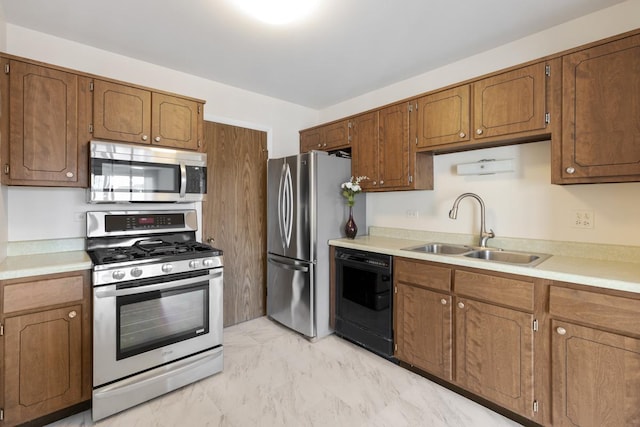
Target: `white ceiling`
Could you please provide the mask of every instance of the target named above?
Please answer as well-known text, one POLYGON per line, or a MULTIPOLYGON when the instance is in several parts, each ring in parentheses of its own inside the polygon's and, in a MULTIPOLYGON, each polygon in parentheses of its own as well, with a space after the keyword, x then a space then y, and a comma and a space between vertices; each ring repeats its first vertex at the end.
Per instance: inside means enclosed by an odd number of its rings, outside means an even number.
POLYGON ((313 108, 320 109, 428 71, 441 66, 618 3, 623 0, 322 0, 316 14, 299 23, 282 27, 269 26, 241 14, 225 0, 1 0, 6 22, 248 90, 313 108))

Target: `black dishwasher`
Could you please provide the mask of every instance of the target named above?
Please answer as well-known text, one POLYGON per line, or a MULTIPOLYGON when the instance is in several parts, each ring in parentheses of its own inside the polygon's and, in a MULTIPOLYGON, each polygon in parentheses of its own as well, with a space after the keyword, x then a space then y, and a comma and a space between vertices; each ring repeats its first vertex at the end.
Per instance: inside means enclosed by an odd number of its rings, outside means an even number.
POLYGON ((335 334, 366 348, 390 360, 395 361, 393 357, 393 298, 392 257, 388 255, 344 248, 336 248, 335 254, 336 294, 335 334))

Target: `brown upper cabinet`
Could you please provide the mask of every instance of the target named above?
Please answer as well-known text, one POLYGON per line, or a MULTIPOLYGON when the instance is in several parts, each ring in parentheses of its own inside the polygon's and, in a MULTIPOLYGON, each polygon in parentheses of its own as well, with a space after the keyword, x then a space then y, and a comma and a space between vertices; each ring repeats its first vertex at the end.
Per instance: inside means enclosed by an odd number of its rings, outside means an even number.
POLYGON ((461 145, 484 145, 486 141, 500 138, 501 142, 541 139, 541 134, 547 134, 548 114, 546 106, 547 77, 550 72, 545 61, 535 64, 509 71, 470 83, 427 95, 418 99, 416 104, 418 126, 416 143, 419 150, 442 150, 451 149, 461 145))
POLYGON ((343 120, 338 122, 306 130, 300 132, 300 152, 307 152, 313 150, 330 151, 349 148, 351 141, 351 124, 349 120, 343 120))
POLYGON ((416 153, 412 143, 413 128, 411 121, 412 105, 408 102, 402 102, 358 117, 359 135, 354 139, 352 154, 352 175, 357 176, 364 176, 368 178, 361 183, 364 191, 379 191, 425 189, 433 189, 433 160, 430 153, 416 153))
POLYGON ((557 140, 552 158, 553 183, 619 182, 640 180, 640 35, 634 35, 622 39, 599 45, 564 56, 562 60, 563 77, 562 88, 562 133, 557 140))
POLYGON ((201 148, 202 104, 193 100, 166 94, 154 92, 146 89, 96 79, 93 86, 94 100, 94 111, 93 134, 94 138, 136 143, 143 143, 183 149, 197 150, 201 148))
POLYGON ((79 75, 57 69, 11 59, 3 58, 2 63, 5 72, 2 76, 1 91, 9 96, 3 96, 1 108, 9 114, 2 114, 2 134, 9 136, 2 145, 3 167, 2 182, 7 185, 65 186, 76 187, 87 187, 87 145, 90 138, 89 131, 90 100, 89 79, 79 75))

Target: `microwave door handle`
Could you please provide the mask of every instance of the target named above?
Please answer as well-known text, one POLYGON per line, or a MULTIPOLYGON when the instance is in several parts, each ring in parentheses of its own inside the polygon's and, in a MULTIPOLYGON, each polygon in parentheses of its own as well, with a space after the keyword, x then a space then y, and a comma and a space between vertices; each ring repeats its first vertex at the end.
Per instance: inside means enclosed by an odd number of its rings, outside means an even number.
POLYGON ((179 194, 180 198, 185 198, 186 193, 187 181, 187 177, 186 166, 182 161, 179 166, 180 168, 180 190, 179 194))

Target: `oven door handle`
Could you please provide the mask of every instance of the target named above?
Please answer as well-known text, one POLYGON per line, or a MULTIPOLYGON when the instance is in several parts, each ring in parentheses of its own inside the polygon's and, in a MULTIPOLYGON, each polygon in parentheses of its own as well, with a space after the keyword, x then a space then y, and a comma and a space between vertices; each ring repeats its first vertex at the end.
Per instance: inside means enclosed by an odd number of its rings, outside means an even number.
POLYGON ((94 293, 97 298, 117 297, 122 296, 138 294, 153 291, 172 289, 178 287, 190 285, 207 280, 212 280, 222 276, 224 271, 220 270, 208 275, 162 283, 145 286, 135 287, 123 289, 116 289, 116 285, 110 285, 96 289, 94 293))

